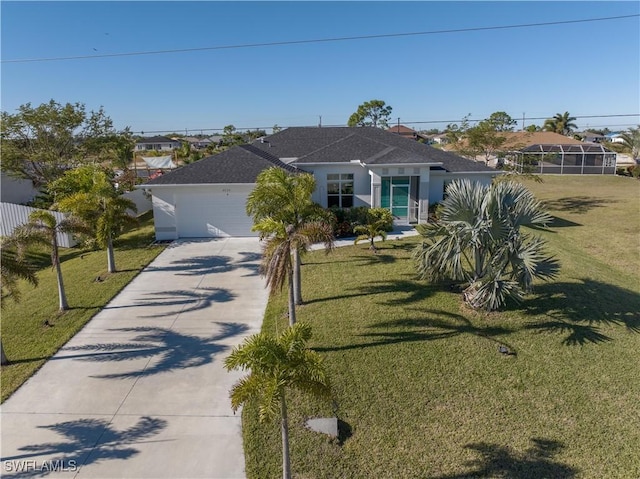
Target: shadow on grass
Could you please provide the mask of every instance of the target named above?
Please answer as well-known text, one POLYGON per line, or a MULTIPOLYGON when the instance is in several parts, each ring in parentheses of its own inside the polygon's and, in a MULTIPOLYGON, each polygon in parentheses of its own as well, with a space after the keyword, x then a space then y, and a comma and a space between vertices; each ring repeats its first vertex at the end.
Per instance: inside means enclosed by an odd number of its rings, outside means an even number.
POLYGON ((465 448, 475 451, 479 454, 479 458, 471 461, 466 465, 472 469, 464 473, 432 477, 431 479, 495 478, 526 479, 552 478, 557 479, 569 479, 575 477, 579 471, 575 468, 554 460, 554 458, 565 446, 559 441, 538 438, 532 438, 533 446, 522 453, 514 452, 508 447, 494 444, 484 443, 467 444, 465 448))
POLYGON ((527 329, 543 332, 553 332, 567 335, 562 342, 566 345, 575 345, 594 344, 610 341, 612 338, 601 332, 601 328, 614 326, 623 327, 629 332, 640 333, 640 295, 632 291, 590 279, 583 279, 576 283, 547 283, 536 287, 534 296, 520 306, 522 314, 549 318, 533 321, 526 325, 527 329))
POLYGON ((167 421, 157 418, 141 417, 136 424, 124 430, 118 430, 106 419, 80 419, 37 427, 52 431, 63 437, 65 441, 28 445, 18 448, 23 453, 0 458, 4 465, 3 477, 20 478, 41 477, 54 472, 57 476, 64 470, 72 473, 82 466, 109 460, 124 460, 137 455, 140 451, 132 446, 140 443, 156 435, 167 426, 167 421), (15 469, 22 464, 23 470, 18 470, 13 474, 7 474, 7 464, 15 464, 15 469), (29 464, 33 467, 23 467, 29 464), (42 456, 41 460, 34 459, 42 456))
POLYGON ((417 281, 409 280, 393 280, 389 281, 377 281, 368 283, 358 288, 347 291, 355 291, 352 293, 347 292, 344 294, 305 301, 305 304, 311 304, 321 302, 376 295, 392 294, 399 297, 395 297, 391 299, 385 298, 380 298, 381 304, 390 305, 406 306, 414 302, 421 301, 431 296, 437 291, 437 287, 426 286, 417 281))
POLYGON ((370 328, 385 329, 387 331, 365 333, 358 336, 373 339, 371 342, 331 347, 319 347, 313 349, 322 352, 356 349, 409 342, 421 342, 451 338, 463 334, 471 334, 508 347, 514 352, 514 347, 494 337, 512 334, 514 330, 501 327, 478 327, 472 324, 470 320, 461 315, 442 311, 428 311, 418 310, 422 314, 426 313, 434 316, 430 317, 410 318, 377 323, 370 328))
POLYGON ((598 207, 602 207, 606 205, 615 203, 618 201, 607 198, 597 198, 586 196, 575 196, 571 197, 565 197, 549 201, 544 201, 544 204, 547 209, 558 211, 566 211, 574 213, 582 214, 586 213, 590 210, 598 207))
POLYGON ((207 338, 183 334, 166 328, 152 327, 119 328, 110 330, 117 332, 128 332, 139 333, 128 343, 101 343, 82 346, 64 347, 62 351, 74 351, 80 354, 53 357, 52 360, 64 360, 75 359, 93 362, 118 362, 148 358, 155 360, 148 363, 140 370, 121 373, 105 374, 91 377, 103 379, 118 379, 146 377, 165 372, 201 366, 212 363, 214 357, 230 347, 219 342, 243 333, 249 328, 245 324, 217 322, 221 329, 219 333, 207 338))

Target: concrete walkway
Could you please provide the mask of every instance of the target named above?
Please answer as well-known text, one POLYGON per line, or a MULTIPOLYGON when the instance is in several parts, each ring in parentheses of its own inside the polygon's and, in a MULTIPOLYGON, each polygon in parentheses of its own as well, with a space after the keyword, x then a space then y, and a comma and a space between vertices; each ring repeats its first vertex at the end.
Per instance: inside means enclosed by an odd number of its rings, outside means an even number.
POLYGON ((260 250, 258 239, 178 241, 169 247, 8 400, 2 406, 1 477, 128 478, 235 478, 245 477, 240 414, 233 415, 228 397, 229 389, 243 373, 227 373, 222 366, 224 357, 247 336, 259 332, 268 296, 258 272, 260 250))

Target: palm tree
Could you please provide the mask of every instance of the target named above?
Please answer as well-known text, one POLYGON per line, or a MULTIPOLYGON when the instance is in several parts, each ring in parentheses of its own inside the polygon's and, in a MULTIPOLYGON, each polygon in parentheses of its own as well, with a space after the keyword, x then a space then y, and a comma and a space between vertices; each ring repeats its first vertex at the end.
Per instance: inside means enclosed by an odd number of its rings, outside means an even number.
POLYGON ((332 227, 327 223, 322 221, 306 222, 297 226, 284 224, 271 218, 265 218, 255 225, 258 231, 268 231, 269 235, 264 246, 261 267, 261 272, 266 278, 267 285, 270 290, 270 294, 281 291, 286 283, 288 287, 288 298, 289 324, 293 326, 296 322, 296 305, 295 286, 301 276, 295 274, 299 266, 299 254, 301 250, 306 251, 318 238, 333 238, 332 227))
POLYGON ((307 348, 307 343, 311 337, 311 328, 307 324, 299 323, 286 329, 280 336, 276 337, 263 333, 256 334, 246 339, 241 346, 235 348, 225 360, 225 368, 230 371, 237 369, 250 370, 250 373, 235 384, 230 393, 232 407, 234 412, 243 405, 254 401, 258 404, 260 422, 276 416, 280 411, 283 457, 283 479, 289 479, 291 475, 289 448, 289 438, 286 396, 286 389, 296 389, 319 398, 329 399, 331 395, 330 385, 321 356, 316 352, 307 348))
POLYGON ((552 118, 546 120, 543 126, 543 130, 558 133, 566 136, 570 134, 577 126, 574 122, 577 118, 572 116, 567 112, 563 113, 558 113, 552 118))
POLYGON ((57 235, 60 233, 86 233, 88 229, 87 225, 78 217, 71 216, 62 220, 57 222, 56 218, 51 212, 43 210, 37 210, 30 214, 28 223, 19 227, 14 230, 13 236, 15 243, 20 245, 20 248, 26 248, 33 244, 42 244, 49 247, 50 251, 52 266, 55 268, 58 288, 59 304, 59 310, 63 311, 69 308, 65 292, 58 247, 58 242, 57 235))
POLYGON ((534 278, 546 280, 555 278, 559 270, 559 264, 557 260, 544 254, 545 241, 540 238, 527 235, 520 231, 521 226, 544 226, 553 218, 543 210, 541 205, 522 184, 511 181, 498 182, 488 186, 466 180, 456 180, 447 187, 447 197, 442 203, 441 217, 435 222, 422 226, 420 231, 425 240, 415 248, 413 255, 420 277, 435 282, 447 279, 459 282, 465 286, 464 295, 465 302, 474 309, 496 310, 504 304, 508 297, 518 301, 531 290, 534 278))
POLYGON ((628 131, 621 134, 621 137, 623 141, 623 144, 627 150, 631 153, 633 159, 636 160, 640 157, 640 125, 636 128, 629 128, 628 131))
POLYGON ((111 182, 105 171, 95 169, 91 183, 85 190, 67 195, 58 201, 57 206, 61 211, 71 212, 75 216, 84 220, 86 224, 94 225, 91 235, 97 242, 99 246, 107 250, 108 273, 113 273, 117 271, 115 261, 113 242, 130 226, 137 224, 137 219, 128 212, 138 210, 133 201, 123 197, 111 182))
POLYGON ((365 225, 359 225, 354 228, 354 232, 358 235, 353 244, 357 244, 361 241, 369 240, 370 244, 369 249, 374 252, 377 252, 374 242, 376 237, 380 237, 385 242, 387 235, 385 228, 387 223, 385 220, 378 220, 376 221, 371 221, 365 225))
POLYGON ((302 304, 301 277, 300 267, 301 263, 300 254, 306 252, 312 243, 323 242, 325 247, 328 252, 333 248, 334 240, 333 232, 327 219, 326 214, 320 206, 312 201, 312 195, 316 186, 314 176, 308 173, 300 174, 292 174, 280 168, 272 167, 261 172, 257 177, 256 186, 247 199, 246 212, 253 217, 254 223, 253 230, 259 232, 262 239, 268 238, 275 235, 284 235, 289 225, 295 233, 295 247, 290 250, 293 257, 293 291, 295 304, 302 304), (307 237, 302 239, 303 232, 307 237))
MULTIPOLYGON (((5 302, 8 298, 12 298, 15 302, 19 301, 21 296, 18 284, 20 280, 26 281, 34 286, 37 286, 38 280, 34 266, 25 259, 24 252, 19 249, 20 245, 16 242, 15 237, 2 238, 0 246, 0 278, 1 290, 0 307, 4 307, 5 302)), ((2 341, 0 336, 0 364, 5 365, 9 363, 4 350, 2 341)))

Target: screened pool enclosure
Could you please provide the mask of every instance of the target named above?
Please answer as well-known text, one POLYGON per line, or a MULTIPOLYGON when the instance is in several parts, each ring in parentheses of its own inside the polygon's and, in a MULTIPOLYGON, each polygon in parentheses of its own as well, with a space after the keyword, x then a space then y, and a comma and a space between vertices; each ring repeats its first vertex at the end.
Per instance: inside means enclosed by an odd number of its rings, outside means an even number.
POLYGON ((505 160, 515 165, 518 171, 540 174, 616 174, 616 153, 598 144, 583 144, 538 144, 529 146, 519 151, 512 152, 505 156, 505 160))

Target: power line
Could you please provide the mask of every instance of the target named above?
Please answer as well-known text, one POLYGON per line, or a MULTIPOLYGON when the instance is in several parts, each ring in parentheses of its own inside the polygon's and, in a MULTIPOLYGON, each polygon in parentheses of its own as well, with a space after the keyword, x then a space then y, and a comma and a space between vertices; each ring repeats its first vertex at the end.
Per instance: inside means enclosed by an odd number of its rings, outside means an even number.
MULTIPOLYGON (((224 128, 176 128, 172 129, 134 131, 133 134, 152 134, 183 131, 196 133, 199 132, 222 132, 224 128)), ((640 113, 634 114, 614 114, 592 115, 582 115, 573 117, 577 120, 581 119, 604 118, 640 117, 640 113)), ((416 121, 402 121, 401 124, 433 124, 454 123, 462 121, 458 119, 456 120, 438 120, 416 121)), ((274 127, 273 126, 243 127, 237 127, 235 131, 262 130, 268 130, 274 127)), ((546 120, 551 117, 525 117, 524 120, 546 120)), ((321 126, 324 128, 335 127, 343 127, 348 126, 345 124, 330 124, 321 126)), ((468 119, 469 122, 478 122, 485 119, 468 119)), ((633 126, 633 124, 607 125, 610 126, 633 126)), ((318 127, 317 123, 316 125, 305 125, 309 127, 318 127)), ((279 126, 284 129, 292 126, 279 126)))
POLYGON ((640 13, 628 15, 548 22, 495 26, 426 31, 370 35, 339 37, 315 39, 243 44, 177 49, 162 50, 91 55, 22 59, 1 60, 0 63, 22 63, 89 59, 149 55, 232 49, 279 46, 290 45, 334 42, 388 38, 434 35, 456 33, 524 28, 584 23, 626 19, 640 17, 640 13))

